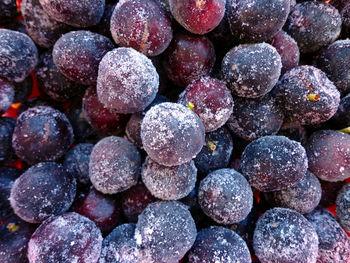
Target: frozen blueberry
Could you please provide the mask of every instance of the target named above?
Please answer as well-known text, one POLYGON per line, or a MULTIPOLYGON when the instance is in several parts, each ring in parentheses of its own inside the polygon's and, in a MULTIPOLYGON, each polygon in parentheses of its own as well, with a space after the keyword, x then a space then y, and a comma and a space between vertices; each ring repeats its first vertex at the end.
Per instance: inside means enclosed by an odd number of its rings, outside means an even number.
POLYGON ((102 249, 100 258, 98 262, 101 263, 108 263, 112 262, 125 263, 135 263, 144 262, 141 251, 137 247, 136 242, 134 238, 135 224, 124 224, 115 228, 103 241, 102 245, 102 249))
POLYGON ((47 106, 36 106, 38 107, 31 108, 24 112, 18 117, 16 126, 13 133, 12 144, 17 156, 31 164, 43 161, 53 161, 63 156, 69 148, 73 140, 73 130, 68 120, 64 114, 59 111, 47 106))
POLYGON ((90 156, 89 171, 90 180, 96 189, 101 192, 107 194, 114 194, 126 190, 136 184, 140 173, 141 161, 140 153, 134 145, 121 137, 111 136, 99 141, 94 147, 90 156))
POLYGON ((29 75, 24 81, 20 82, 15 82, 11 83, 14 85, 15 94, 14 98, 13 103, 16 103, 21 102, 21 103, 25 102, 32 92, 33 83, 33 79, 31 75, 29 75))
POLYGON ((119 1, 114 10, 111 19, 111 24, 110 28, 114 40, 119 46, 130 47, 148 56, 156 56, 162 53, 169 45, 172 38, 172 32, 171 21, 163 8, 158 4, 156 0, 125 0, 123 1, 119 1))
POLYGON ((266 43, 261 43, 257 44, 250 44, 242 45, 232 48, 224 57, 221 67, 224 81, 233 94, 241 97, 254 98, 260 97, 266 94, 272 89, 279 79, 282 65, 280 56, 274 47, 266 43))
POLYGON ((147 157, 143 165, 141 174, 143 182, 153 196, 163 200, 177 200, 182 198, 186 196, 194 189, 197 177, 197 170, 195 166, 193 161, 176 166, 169 167, 165 166, 159 164, 147 157))
POLYGON ((201 230, 198 234, 195 242, 188 254, 188 262, 191 263, 218 262, 230 262, 251 263, 251 256, 248 248, 246 244, 242 238, 237 234, 233 231, 222 227, 217 226, 213 226, 206 229, 201 230))
POLYGON ((28 263, 27 255, 28 241, 30 240, 31 236, 35 230, 36 225, 30 224, 22 220, 14 214, 13 215, 1 219, 0 230, 0 262, 13 263, 28 263))
POLYGON ((137 245, 141 247, 145 254, 151 255, 152 262, 167 263, 176 263, 185 256, 186 252, 191 248, 196 238, 197 232, 195 223, 190 213, 185 205, 176 201, 164 201, 162 202, 156 202, 149 205, 147 207, 140 215, 135 231, 135 237, 137 245))
POLYGON ((81 30, 79 31, 72 31, 60 37, 54 45, 52 53, 54 62, 60 72, 68 78, 82 85, 95 85, 97 79, 99 64, 106 53, 114 48, 114 45, 109 38, 89 31, 81 30))
POLYGON ((338 194, 336 201, 336 212, 338 216, 338 219, 341 225, 346 231, 350 232, 350 184, 346 184, 338 194))
POLYGON ((53 162, 45 162, 34 165, 25 172, 15 181, 11 190, 10 201, 12 208, 19 217, 24 220, 31 223, 40 223, 49 217, 63 213, 67 211, 73 202, 76 191, 76 181, 62 166, 53 162))
POLYGON ((4 29, 0 29, 0 76, 4 77, 11 81, 20 82, 24 80, 35 67, 38 62, 38 51, 32 39, 25 34, 11 30, 4 29))
POLYGON ((76 178, 77 183, 81 184, 86 185, 90 184, 89 171, 89 166, 90 156, 94 145, 89 143, 80 143, 73 148, 69 150, 65 156, 64 165, 64 166, 67 170, 69 172, 76 178))
POLYGON ((285 189, 299 182, 305 176, 308 166, 308 161, 305 150, 300 143, 289 139, 283 136, 264 136, 250 143, 245 149, 242 155, 241 164, 242 171, 252 186, 261 191, 276 191, 285 189))
POLYGON ((52 262, 73 263, 71 262, 97 263, 99 258, 102 246, 102 236, 100 231, 96 225, 89 219, 76 213, 67 213, 62 215, 51 217, 42 223, 36 230, 29 241, 28 248, 28 257, 29 263, 45 263, 52 262))
POLYGON ((349 38, 344 40, 339 40, 334 42, 321 52, 317 59, 317 63, 318 67, 326 73, 328 77, 334 84, 342 94, 350 93, 350 71, 348 67, 347 61, 349 60, 350 56, 350 42, 349 38))
POLYGON ((324 208, 319 207, 310 213, 305 215, 306 219, 310 222, 316 231, 318 236, 319 242, 319 247, 317 261, 319 263, 344 263, 350 261, 350 240, 345 232, 341 227, 334 216, 330 212, 324 208))
POLYGON ((342 181, 350 177, 350 135, 332 130, 320 130, 313 133, 306 144, 306 148, 309 164, 309 168, 312 173, 323 180, 333 182, 342 181))
POLYGON ((239 173, 233 169, 219 169, 208 174, 200 183, 198 191, 198 202, 204 213, 215 221, 221 224, 232 224, 243 220, 248 215, 252 208, 253 202, 253 195, 252 190, 249 184, 242 174, 239 173))
POLYGON ((0 77, 0 116, 8 110, 13 102, 15 94, 14 86, 8 81, 4 78, 0 77))
POLYGON ((315 1, 306 1, 306 2, 297 4, 292 10, 284 27, 287 33, 293 37, 298 44, 301 53, 306 53, 318 51, 319 49, 332 43, 338 38, 341 30, 341 17, 337 9, 328 4, 315 1))
POLYGON ((23 0, 21 3, 21 10, 28 35, 32 38, 35 43, 42 47, 47 48, 52 47, 59 38, 63 34, 73 29, 66 24, 57 21, 52 18, 45 12, 40 3, 39 0, 23 0))
POLYGON ((6 117, 0 117, 0 164, 5 164, 10 163, 16 159, 16 157, 14 151, 12 147, 12 140, 14 129, 16 125, 16 120, 12 118, 6 117))
POLYGON ((104 11, 105 5, 105 0, 95 0, 79 1, 57 0, 39 0, 43 8, 48 15, 54 19, 60 22, 76 27, 86 27, 94 25, 98 23, 101 19, 104 11))
POLYGON ((232 137, 229 131, 224 126, 212 132, 206 133, 205 138, 205 145, 194 159, 195 164, 198 171, 201 176, 207 176, 211 172, 215 170, 228 167, 234 146, 232 137))
POLYGON ((150 158, 160 164, 167 166, 174 166, 189 162, 192 159, 199 153, 204 143, 205 137, 205 131, 204 126, 198 116, 189 109, 180 104, 175 103, 165 102, 151 108, 146 114, 141 125, 141 136, 143 145, 150 158))
POLYGON ((274 89, 273 92, 288 121, 304 125, 317 124, 326 121, 332 117, 336 112, 340 102, 340 93, 331 81, 327 77, 325 73, 318 69, 312 66, 305 65, 296 67, 285 73, 274 89))
POLYGON ((281 127, 284 119, 284 115, 282 111, 279 107, 274 97, 268 94, 262 97, 254 99, 250 99, 237 97, 234 98, 234 107, 233 112, 229 119, 227 123, 228 128, 235 134, 240 137, 248 141, 251 141, 263 136, 269 135, 273 135, 277 133, 281 127))
POLYGON ((43 93, 47 95, 52 99, 59 102, 66 102, 70 100, 74 97, 82 94, 86 87, 78 84, 73 81, 69 79, 60 72, 57 67, 54 63, 52 53, 51 51, 47 51, 39 56, 39 62, 37 66, 35 71, 35 75, 37 82, 38 89, 43 93))
POLYGON ((230 91, 223 82, 217 79, 209 77, 204 77, 191 83, 179 96, 178 102, 188 107, 194 111, 199 117, 202 121, 205 127, 207 133, 215 130, 219 128, 225 124, 232 112, 234 105, 231 93, 230 91))
POLYGON ((127 48, 121 47, 108 52, 103 58, 99 66, 97 85, 97 94, 100 101, 105 107, 113 109, 119 113, 133 113, 144 110, 154 99, 158 90, 159 82, 159 76, 150 59, 149 59, 144 55, 131 48, 127 48))
POLYGON ((322 192, 321 185, 316 176, 309 172, 308 170, 306 174, 301 181, 294 185, 283 190, 279 191, 264 193, 266 199, 272 206, 277 207, 283 207, 293 209, 302 214, 309 213, 319 204, 321 197, 322 192))
POLYGON ((262 263, 274 262, 293 263, 316 263, 318 251, 318 237, 316 232, 311 223, 308 222, 305 217, 293 210, 285 208, 273 208, 264 213, 258 220, 254 234, 253 246, 255 254, 262 263))
POLYGON ((234 36, 244 42, 262 42, 272 38, 277 32, 281 30, 287 19, 290 9, 290 0, 252 0, 248 1, 244 0, 230 0, 228 15, 228 19, 231 31, 234 36))

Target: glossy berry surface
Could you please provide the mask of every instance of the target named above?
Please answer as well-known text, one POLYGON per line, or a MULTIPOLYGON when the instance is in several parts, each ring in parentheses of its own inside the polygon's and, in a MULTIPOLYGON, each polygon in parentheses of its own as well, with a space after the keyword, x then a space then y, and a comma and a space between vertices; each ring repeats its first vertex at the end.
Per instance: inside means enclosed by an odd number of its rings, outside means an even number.
POLYGON ((64 155, 73 141, 73 130, 68 120, 64 114, 59 111, 47 106, 36 106, 38 107, 31 108, 21 114, 17 120, 16 126, 14 130, 12 141, 12 145, 17 155, 28 163, 32 164, 44 161, 52 161, 56 160, 64 155))
POLYGON ((134 186, 123 192, 121 198, 123 214, 129 222, 137 223, 138 217, 147 206, 151 203, 152 203, 159 200, 158 199, 154 197, 142 182, 140 181, 134 186))
POLYGON ((169 79, 178 86, 183 87, 187 86, 193 81, 210 74, 216 60, 215 50, 213 44, 207 37, 195 35, 184 32, 180 32, 175 34, 171 43, 164 55, 163 65, 169 79))
POLYGON ((197 177, 197 170, 195 166, 193 161, 176 166, 169 167, 161 165, 149 158, 147 156, 143 165, 141 174, 143 182, 147 188, 151 193, 154 197, 164 200, 177 200, 182 198, 188 195, 194 189, 197 177))
POLYGON ((176 166, 188 162, 196 156, 200 151, 204 143, 205 135, 205 129, 199 117, 189 109, 180 104, 165 102, 151 108, 146 114, 141 125, 141 136, 143 145, 150 158, 160 164, 167 166, 176 166))
POLYGON ((66 212, 73 202, 76 191, 76 181, 62 166, 53 162, 44 162, 35 165, 30 168, 19 177, 14 183, 11 189, 10 200, 11 205, 15 213, 22 219, 31 223, 40 223, 51 216, 57 215, 66 212))
POLYGON ((104 11, 105 5, 105 0, 90 0, 82 2, 78 1, 56 0, 40 0, 40 4, 41 4, 45 12, 56 21, 62 22, 75 27, 86 27, 94 25, 98 23, 102 17, 104 11))
POLYGON ((209 77, 204 77, 191 83, 179 96, 178 102, 188 107, 194 111, 199 117, 203 123, 205 127, 206 132, 210 132, 215 130, 219 128, 225 124, 232 112, 234 105, 232 97, 230 91, 223 82, 217 79, 209 77))
POLYGON ((310 222, 316 231, 319 239, 319 248, 318 253, 317 262, 324 263, 331 262, 338 263, 345 262, 349 261, 350 257, 350 241, 346 233, 341 227, 334 216, 329 211, 322 207, 318 207, 310 213, 305 215, 306 219, 310 222))
POLYGON ((254 252, 261 262, 279 262, 290 263, 294 262, 307 263, 316 263, 318 252, 318 238, 317 233, 311 224, 300 214, 294 210, 283 208, 273 208, 264 213, 258 220, 254 234, 253 247, 254 245, 254 252))
POLYGON ((277 133, 281 127, 284 119, 284 115, 282 111, 279 107, 275 98, 268 94, 259 98, 251 99, 236 97, 234 99, 234 107, 233 112, 228 120, 227 125, 231 132, 244 139, 244 140, 251 141, 260 137, 269 135, 273 135, 277 133))
POLYGON ((136 184, 139 176, 141 164, 141 159, 140 154, 135 146, 123 138, 114 136, 106 137, 99 141, 94 147, 90 156, 89 171, 90 180, 96 189, 101 192, 107 194, 114 194, 126 190, 136 184))
POLYGON ((131 48, 121 47, 108 52, 103 58, 99 66, 97 85, 97 93, 99 101, 107 108, 115 109, 116 112, 121 113, 133 113, 144 110, 154 99, 158 90, 159 82, 159 76, 150 59, 141 53, 131 48))
POLYGON ((129 118, 129 115, 117 113, 114 109, 106 108, 98 99, 96 90, 95 86, 91 86, 86 90, 82 100, 82 107, 84 116, 90 125, 97 131, 107 134, 112 134, 117 135, 123 132, 125 128, 127 122, 129 118))
POLYGON ((243 220, 248 215, 252 208, 253 202, 253 195, 252 190, 249 184, 242 174, 239 173, 233 169, 220 169, 212 172, 200 182, 200 185, 198 191, 198 202, 204 213, 215 221, 221 224, 232 224, 243 220))
POLYGON ((28 248, 28 257, 29 263, 36 263, 59 262, 66 263, 75 261, 85 263, 94 263, 98 262, 102 245, 102 236, 100 231, 96 225, 89 219, 76 213, 67 213, 62 215, 51 217, 42 223, 36 230, 29 241, 28 248))
POLYGON ((191 215, 186 206, 176 201, 165 201, 161 202, 156 202, 149 205, 147 207, 141 214, 136 225, 135 236, 137 245, 142 247, 145 253, 149 255, 152 261, 157 262, 164 262, 175 263, 184 257, 186 253, 192 246, 196 238, 197 231, 195 223, 191 215))
POLYGON ((181 25, 188 31, 193 33, 202 35, 207 33, 213 30, 217 26, 218 26, 224 15, 225 11, 225 6, 226 0, 198 0, 194 1, 182 0, 170 0, 169 3, 171 12, 177 22, 181 25))
POLYGON ((213 262, 219 262, 223 261, 228 262, 232 262, 251 263, 251 258, 250 253, 246 244, 240 236, 231 230, 221 227, 215 226, 205 229, 201 230, 198 234, 195 242, 188 254, 188 263, 213 262))
POLYGON ((78 184, 87 185, 91 184, 90 183, 89 172, 89 166, 90 156, 94 145, 89 143, 82 143, 78 144, 73 148, 69 150, 65 156, 63 165, 67 170, 70 174, 74 176, 78 184))
POLYGON ((25 34, 11 30, 5 29, 0 29, 0 75, 6 78, 11 81, 21 82, 28 76, 30 72, 34 69, 38 62, 38 51, 33 41, 25 34))
POLYGON ((233 48, 226 54, 222 62, 221 67, 224 81, 233 94, 241 97, 252 98, 260 97, 268 93, 278 81, 281 71, 282 64, 281 62, 281 58, 276 49, 271 45, 264 43, 257 44, 241 45, 233 48))
POLYGON ((271 41, 271 45, 274 46, 281 57, 282 65, 281 73, 283 74, 287 71, 299 65, 300 53, 299 48, 295 40, 283 30, 281 30, 273 37, 271 41))
POLYGON ((103 234, 106 234, 110 232, 120 223, 121 219, 121 203, 118 201, 116 196, 106 195, 102 194, 92 187, 91 187, 85 191, 81 192, 77 197, 72 206, 70 210, 80 214, 88 218, 94 222, 100 229, 103 234))
POLYGON ((283 136, 264 136, 250 143, 245 149, 242 155, 241 166, 243 174, 247 177, 251 186, 256 188, 261 191, 275 191, 285 189, 299 182, 303 178, 306 173, 308 165, 308 161, 305 150, 300 143, 289 139, 283 136))
POLYGON ((274 89, 273 92, 280 106, 284 112, 285 116, 289 121, 305 125, 316 124, 324 122, 331 118, 336 112, 340 102, 340 93, 331 81, 327 78, 326 74, 317 68, 307 65, 296 67, 284 74, 274 89))
POLYGON ((38 64, 36 68, 35 75, 37 81, 38 89, 43 93, 47 95, 52 99, 59 102, 66 102, 77 96, 81 95, 86 88, 86 87, 76 83, 68 78, 62 74, 54 63, 53 59, 52 52, 48 51, 40 55, 38 64))
POLYGON ((60 37, 54 45, 52 53, 54 62, 60 72, 68 78, 82 85, 95 85, 98 73, 99 64, 106 53, 114 48, 114 45, 109 38, 89 31, 81 30, 79 31, 72 31, 60 37))
POLYGON ((286 32, 294 38, 298 44, 301 53, 305 53, 314 52, 325 46, 330 44, 336 40, 340 33, 341 29, 341 17, 337 9, 328 4, 315 1, 306 1, 308 2, 300 3, 293 7, 286 23, 285 28, 286 32))
POLYGON ((350 177, 350 147, 349 149, 350 141, 350 136, 341 132, 332 130, 320 130, 312 134, 307 143, 306 148, 310 171, 322 180, 333 182, 338 181, 342 181, 350 177))
POLYGON ((302 214, 308 213, 312 211, 319 204, 321 197, 322 192, 321 185, 319 181, 316 176, 311 173, 308 170, 306 174, 301 181, 294 185, 284 190, 264 193, 267 201, 274 207, 281 207, 293 209, 302 214))
POLYGON ((166 12, 157 2, 156 0, 127 0, 125 1, 119 1, 115 8, 111 18, 111 24, 110 28, 114 40, 119 46, 130 47, 148 56, 156 56, 162 53, 169 45, 172 38, 172 30, 171 21, 166 12))
POLYGON ((338 194, 336 201, 336 211, 338 218, 339 221, 341 225, 346 231, 350 232, 350 213, 349 209, 350 205, 350 185, 345 185, 338 194))
POLYGON ((59 38, 63 34, 71 30, 72 28, 66 24, 57 21, 52 18, 46 13, 41 5, 39 0, 23 0, 21 3, 21 11, 23 15, 25 25, 27 34, 32 38, 35 43, 42 47, 47 48, 52 47, 59 38))
POLYGON ((277 0, 230 0, 230 3, 228 13, 228 19, 231 31, 233 35, 244 43, 255 42, 263 42, 273 37, 277 32, 281 30, 288 17, 290 6, 290 1, 288 0, 283 1, 277 0))
POLYGON ((228 129, 224 127, 222 127, 212 132, 206 133, 205 138, 205 144, 201 150, 198 154, 194 159, 195 165, 199 173, 203 178, 211 172, 215 170, 228 167, 229 163, 232 153, 234 145, 232 137, 228 129))

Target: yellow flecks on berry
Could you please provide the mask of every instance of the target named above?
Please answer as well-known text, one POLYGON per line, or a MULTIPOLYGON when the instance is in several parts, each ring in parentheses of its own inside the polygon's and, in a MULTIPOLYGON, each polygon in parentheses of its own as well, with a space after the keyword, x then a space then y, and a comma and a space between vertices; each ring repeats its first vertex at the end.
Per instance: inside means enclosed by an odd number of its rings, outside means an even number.
POLYGON ((237 229, 237 224, 236 226, 235 224, 231 226, 230 229, 234 231, 237 229))
POLYGON ((311 101, 318 101, 319 99, 319 95, 314 93, 311 93, 307 95, 308 100, 311 101))
POLYGON ((272 225, 270 226, 274 227, 278 227, 279 224, 276 222, 274 222, 270 224, 272 225))
POLYGON ((192 102, 189 102, 187 106, 191 111, 195 106, 192 102))
POLYGON ((215 151, 216 149, 216 144, 215 146, 214 142, 210 141, 206 144, 207 148, 208 148, 212 151, 215 151))
POLYGON ((346 127, 346 128, 339 130, 340 132, 350 134, 350 127, 346 127))
POLYGON ((233 70, 233 71, 237 69, 237 64, 234 64, 231 69, 233 70))
POLYGON ((11 233, 17 231, 19 228, 19 226, 13 223, 11 223, 6 226, 9 230, 11 233))
POLYGON ((206 0, 195 0, 196 4, 196 7, 199 8, 203 8, 204 4, 205 6, 206 0))

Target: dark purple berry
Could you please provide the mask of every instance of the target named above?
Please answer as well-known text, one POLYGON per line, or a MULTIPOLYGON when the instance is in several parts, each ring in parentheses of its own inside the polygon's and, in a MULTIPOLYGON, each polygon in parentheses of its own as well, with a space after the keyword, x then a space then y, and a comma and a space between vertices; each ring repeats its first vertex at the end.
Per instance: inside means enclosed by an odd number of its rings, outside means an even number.
POLYGON ((74 201, 76 190, 76 181, 62 166, 53 162, 45 162, 34 165, 25 172, 15 181, 11 190, 10 201, 12 207, 15 213, 22 219, 31 223, 40 223, 51 216, 57 215, 66 212, 74 201))
POLYGON ((338 218, 339 221, 341 225, 346 231, 350 232, 350 184, 346 184, 341 190, 338 194, 336 201, 336 211, 338 218))
POLYGON ((189 109, 180 104, 165 102, 151 108, 146 114, 142 122, 141 129, 141 136, 143 145, 150 158, 160 164, 167 166, 174 166, 189 162, 192 159, 199 153, 204 143, 205 135, 205 129, 199 117, 189 109))
POLYGON ((289 139, 283 136, 264 136, 250 143, 245 149, 242 155, 241 165, 242 171, 250 183, 251 186, 265 192, 282 190, 294 185, 300 181, 305 176, 308 166, 308 161, 305 150, 300 143, 289 139))
POLYGON ((15 94, 14 86, 8 81, 4 78, 0 77, 0 116, 8 110, 13 102, 15 94))
POLYGON ((13 213, 9 200, 11 188, 15 180, 20 176, 21 172, 19 169, 10 167, 0 167, 0 220, 13 213))
POLYGON ((73 130, 68 120, 64 114, 59 111, 47 106, 36 106, 38 107, 31 108, 24 112, 18 117, 12 140, 12 145, 16 153, 16 155, 24 160, 28 163, 32 164, 44 161, 53 161, 58 159, 64 155, 73 141, 73 130))
POLYGON ((136 184, 140 173, 141 161, 140 153, 134 145, 121 137, 111 136, 99 141, 94 147, 90 156, 89 171, 90 180, 96 189, 101 192, 107 194, 113 194, 124 191, 136 184))
POLYGON ((15 18, 17 14, 17 9, 16 0, 0 0, 0 26, 3 26, 7 24, 7 23, 15 18))
POLYGON ((16 125, 16 120, 8 117, 1 117, 0 120, 0 164, 5 164, 10 163, 16 159, 16 157, 14 151, 12 147, 12 140, 14 129, 16 125))

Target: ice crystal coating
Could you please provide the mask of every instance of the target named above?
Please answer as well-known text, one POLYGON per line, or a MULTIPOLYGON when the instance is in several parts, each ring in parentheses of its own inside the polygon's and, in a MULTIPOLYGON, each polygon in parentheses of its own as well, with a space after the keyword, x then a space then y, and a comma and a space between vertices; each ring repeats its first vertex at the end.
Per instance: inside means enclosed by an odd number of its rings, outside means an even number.
POLYGON ((341 190, 338 194, 336 201, 336 212, 338 216, 339 221, 341 225, 346 231, 350 232, 350 184, 346 184, 341 190))

